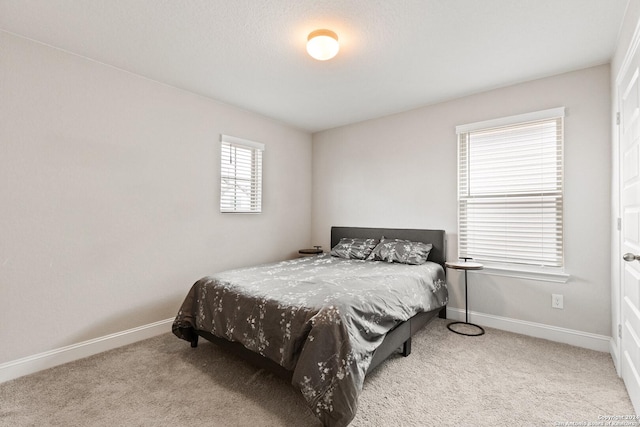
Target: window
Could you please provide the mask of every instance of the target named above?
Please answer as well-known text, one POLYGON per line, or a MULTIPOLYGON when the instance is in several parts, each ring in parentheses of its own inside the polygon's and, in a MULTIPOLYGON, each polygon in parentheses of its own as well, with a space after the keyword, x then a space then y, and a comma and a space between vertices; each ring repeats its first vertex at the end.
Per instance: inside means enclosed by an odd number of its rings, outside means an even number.
POLYGON ((458 205, 459 256, 472 258, 490 263, 527 266, 563 267, 563 129, 564 107, 457 127, 459 147, 458 183, 459 189, 458 205))
POLYGON ((264 144, 225 135, 221 135, 221 179, 220 208, 221 212, 244 213, 261 213, 262 188, 262 153, 264 149, 264 144))

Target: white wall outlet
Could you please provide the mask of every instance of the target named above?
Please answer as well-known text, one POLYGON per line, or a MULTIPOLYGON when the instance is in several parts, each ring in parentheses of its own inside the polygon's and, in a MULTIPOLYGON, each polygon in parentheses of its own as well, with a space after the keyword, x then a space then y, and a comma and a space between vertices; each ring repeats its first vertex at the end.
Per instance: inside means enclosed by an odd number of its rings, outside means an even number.
POLYGON ((559 294, 552 294, 552 308, 563 309, 563 295, 559 294))

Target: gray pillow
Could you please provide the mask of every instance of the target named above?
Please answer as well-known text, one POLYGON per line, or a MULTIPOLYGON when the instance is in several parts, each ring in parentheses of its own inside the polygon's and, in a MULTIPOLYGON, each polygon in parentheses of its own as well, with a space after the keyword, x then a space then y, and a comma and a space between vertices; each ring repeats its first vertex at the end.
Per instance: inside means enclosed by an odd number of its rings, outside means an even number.
POLYGON ((433 245, 420 242, 414 242, 406 240, 394 239, 386 239, 384 237, 367 258, 367 260, 371 260, 402 263, 406 264, 417 265, 425 263, 431 250, 433 245))
POLYGON ((342 238, 337 245, 332 248, 330 254, 337 257, 348 259, 358 259, 363 260, 367 258, 378 243, 378 239, 343 238, 342 238))

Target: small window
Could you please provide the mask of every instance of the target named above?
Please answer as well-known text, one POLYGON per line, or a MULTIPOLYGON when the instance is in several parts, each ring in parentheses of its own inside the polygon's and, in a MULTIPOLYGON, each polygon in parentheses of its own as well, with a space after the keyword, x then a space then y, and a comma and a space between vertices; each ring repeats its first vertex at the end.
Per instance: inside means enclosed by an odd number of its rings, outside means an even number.
POLYGON ((221 135, 221 178, 220 211, 227 213, 260 213, 262 197, 262 153, 264 149, 264 144, 225 135, 221 135))
POLYGON ((548 267, 563 267, 563 129, 564 107, 457 127, 459 147, 458 184, 459 188, 458 201, 459 257, 472 257, 489 263, 548 267))

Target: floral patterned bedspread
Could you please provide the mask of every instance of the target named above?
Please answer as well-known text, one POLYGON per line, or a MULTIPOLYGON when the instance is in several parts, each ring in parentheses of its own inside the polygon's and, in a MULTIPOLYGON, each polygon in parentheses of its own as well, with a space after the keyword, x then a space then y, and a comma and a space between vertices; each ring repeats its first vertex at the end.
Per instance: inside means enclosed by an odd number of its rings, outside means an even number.
POLYGON ((385 334, 401 321, 407 320, 418 312, 434 310, 447 304, 448 296, 443 267, 431 261, 421 265, 410 265, 373 261, 351 260, 334 257, 327 254, 223 272, 200 280, 193 285, 178 313, 172 327, 174 335, 190 341, 194 329, 208 332, 231 341, 235 341, 293 371, 292 384, 300 389, 309 406, 325 426, 346 426, 355 416, 358 397, 374 351, 381 344, 385 334))

